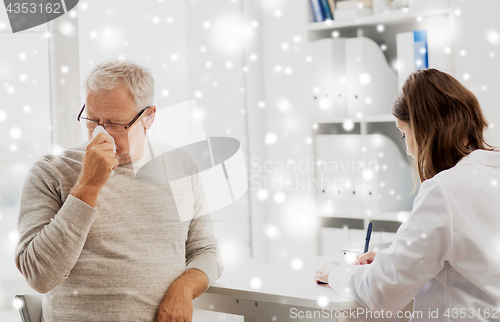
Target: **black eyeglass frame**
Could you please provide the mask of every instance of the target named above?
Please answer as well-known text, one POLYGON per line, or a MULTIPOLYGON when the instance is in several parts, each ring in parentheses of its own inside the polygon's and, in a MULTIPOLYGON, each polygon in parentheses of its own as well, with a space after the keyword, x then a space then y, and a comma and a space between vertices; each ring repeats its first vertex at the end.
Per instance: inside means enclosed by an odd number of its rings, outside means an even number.
POLYGON ((105 128, 107 127, 104 125, 111 125, 109 124, 116 125, 120 125, 124 126, 125 131, 132 126, 135 122, 147 109, 151 107, 151 106, 146 107, 139 112, 132 120, 132 121, 127 124, 115 123, 102 123, 102 124, 94 120, 89 119, 81 116, 86 105, 85 103, 82 108, 77 117, 77 121, 80 122, 80 119, 82 119, 90 121, 97 123, 97 126, 101 125, 105 128))

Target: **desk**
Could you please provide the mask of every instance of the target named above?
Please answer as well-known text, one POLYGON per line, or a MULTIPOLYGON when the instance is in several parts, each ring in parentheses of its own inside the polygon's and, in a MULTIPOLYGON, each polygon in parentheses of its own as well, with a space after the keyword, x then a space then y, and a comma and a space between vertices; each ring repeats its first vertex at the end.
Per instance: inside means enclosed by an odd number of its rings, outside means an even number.
MULTIPOLYGON (((317 285, 314 280, 314 272, 326 262, 334 260, 344 264, 343 254, 336 256, 324 256, 305 260, 302 269, 294 270, 289 263, 276 263, 253 265, 242 267, 233 267, 225 269, 220 279, 209 289, 193 302, 194 308, 244 316, 244 322, 285 321, 345 321, 342 317, 338 318, 328 318, 292 318, 291 310, 295 309, 299 312, 328 311, 343 311, 362 307, 356 301, 342 297, 326 285, 317 285), (253 278, 259 278, 262 284, 257 288, 250 286, 253 278), (318 303, 319 297, 323 300, 325 305, 321 307, 318 303)), ((257 282, 252 286, 258 286, 257 282)))

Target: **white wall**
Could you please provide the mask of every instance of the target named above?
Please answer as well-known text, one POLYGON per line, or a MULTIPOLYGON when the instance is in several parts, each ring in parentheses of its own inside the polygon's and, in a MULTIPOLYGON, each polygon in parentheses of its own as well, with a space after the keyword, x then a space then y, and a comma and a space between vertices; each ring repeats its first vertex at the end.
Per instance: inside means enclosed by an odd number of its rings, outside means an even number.
POLYGON ((454 37, 456 77, 461 82, 476 95, 479 101, 490 126, 485 135, 488 143, 500 148, 500 111, 499 107, 500 97, 500 20, 497 16, 500 12, 500 2, 493 0, 476 0, 472 1, 452 0, 452 24, 456 31, 454 37))
MULTIPOLYGON (((93 2, 78 6, 80 67, 81 84, 94 65, 113 58, 126 58, 145 65, 154 71, 155 83, 155 103, 159 108, 169 106, 189 99, 188 90, 187 21, 187 7, 185 1, 145 1, 141 3, 140 9, 132 5, 123 5, 123 1, 113 0, 105 0, 97 3, 93 2)), ((82 103, 86 96, 82 93, 82 103)))
MULTIPOLYGON (((17 227, 17 222, 21 189, 27 172, 32 163, 41 156, 51 152, 50 94, 49 89, 48 42, 46 37, 47 25, 42 25, 20 34, 12 34, 7 16, 6 11, 0 10, 0 84, 0 229, 0 311, 11 306, 11 302, 16 291, 23 292, 29 288, 15 265, 14 256, 18 238, 17 227)), ((0 312, 0 320, 7 321, 0 312)))
MULTIPOLYGON (((188 96, 196 99, 198 107, 202 112, 205 131, 208 137, 230 137, 238 139, 246 158, 248 149, 247 138, 245 76, 244 68, 249 73, 253 72, 254 66, 245 61, 244 50, 245 42, 254 37, 253 30, 244 24, 241 1, 213 0, 188 0, 187 5, 187 43, 188 77, 188 96)), ((251 258, 250 213, 248 197, 248 193, 234 203, 212 214, 215 231, 219 239, 219 244, 224 263, 226 267, 239 264, 251 258)))
MULTIPOLYGON (((273 167, 278 166, 280 162, 285 164, 290 160, 297 163, 304 162, 313 155, 312 142, 312 130, 310 122, 310 113, 305 103, 304 79, 306 75, 307 12, 307 1, 299 0, 282 0, 268 1, 262 0, 261 5, 261 43, 263 55, 263 76, 262 81, 265 93, 265 134, 274 133, 277 138, 276 143, 266 145, 265 160, 254 161, 261 166, 266 162, 273 167)), ((269 192, 269 197, 266 201, 269 226, 265 227, 268 234, 268 261, 291 260, 295 258, 311 257, 315 255, 315 224, 314 191, 309 192, 306 187, 300 186, 301 181, 313 178, 312 172, 310 170, 284 173, 261 171, 260 175, 275 182, 274 188, 270 186, 266 187, 269 192), (280 189, 280 182, 285 183, 288 179, 292 190, 280 189)), ((256 185, 250 187, 255 190, 256 185)))
POLYGON ((9 280, 22 277, 14 264, 14 253, 17 242, 17 218, 19 210, 19 198, 24 179, 31 163, 43 155, 51 152, 50 102, 48 56, 48 45, 45 33, 47 29, 46 25, 39 26, 20 34, 12 34, 6 12, 0 9, 0 42, 2 50, 0 52, 0 185, 0 281, 9 280))

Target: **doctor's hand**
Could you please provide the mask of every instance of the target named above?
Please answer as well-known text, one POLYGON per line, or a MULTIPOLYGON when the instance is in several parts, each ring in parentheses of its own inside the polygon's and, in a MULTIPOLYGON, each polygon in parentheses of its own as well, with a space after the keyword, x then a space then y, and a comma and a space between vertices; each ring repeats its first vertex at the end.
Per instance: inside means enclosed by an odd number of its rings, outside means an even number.
POLYGON ((316 271, 314 278, 315 278, 316 283, 323 283, 328 284, 328 277, 331 271, 338 267, 342 266, 341 265, 340 263, 333 261, 325 264, 320 268, 316 271))
POLYGON ((183 289, 174 287, 171 287, 165 296, 163 301, 159 307, 156 317, 155 322, 192 322, 193 307, 192 302, 193 296, 183 289))
POLYGON ((375 251, 371 251, 366 253, 358 255, 355 262, 354 261, 353 265, 360 265, 371 264, 373 261, 377 252, 375 251))

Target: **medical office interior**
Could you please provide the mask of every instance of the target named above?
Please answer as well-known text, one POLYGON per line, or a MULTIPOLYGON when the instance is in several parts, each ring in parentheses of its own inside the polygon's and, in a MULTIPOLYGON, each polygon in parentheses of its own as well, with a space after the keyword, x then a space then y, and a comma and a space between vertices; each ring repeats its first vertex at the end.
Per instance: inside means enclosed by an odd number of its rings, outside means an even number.
MULTIPOLYGON (((314 280, 304 269, 312 258, 363 249, 368 222, 374 223, 370 249, 382 249, 390 245, 399 226, 410 215, 414 198, 410 158, 390 110, 391 104, 406 77, 414 70, 429 67, 440 69, 455 77, 477 96, 489 123, 485 139, 494 146, 500 146, 500 19, 500 2, 495 0, 203 0, 91 1, 85 0, 59 18, 24 31, 12 33, 6 10, 0 10, 0 321, 21 321, 14 295, 35 294, 15 266, 14 253, 19 236, 17 226, 21 189, 30 166, 40 157, 72 147, 87 139, 85 131, 75 118, 85 101, 83 80, 94 65, 109 59, 129 59, 151 68, 155 79, 155 104, 159 110, 194 99, 207 136, 235 138, 240 142, 245 161, 248 186, 247 192, 229 205, 211 214, 226 273, 237 267, 281 262, 299 278, 314 280)), ((243 316, 195 309, 193 321, 243 321, 243 316)), ((269 276, 254 276, 245 282, 251 290, 264 287, 269 276)))

